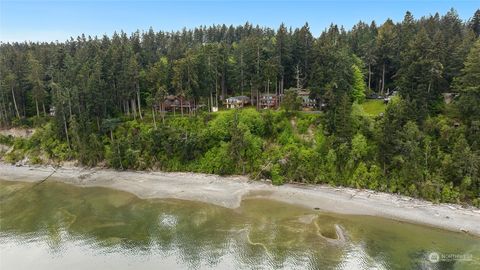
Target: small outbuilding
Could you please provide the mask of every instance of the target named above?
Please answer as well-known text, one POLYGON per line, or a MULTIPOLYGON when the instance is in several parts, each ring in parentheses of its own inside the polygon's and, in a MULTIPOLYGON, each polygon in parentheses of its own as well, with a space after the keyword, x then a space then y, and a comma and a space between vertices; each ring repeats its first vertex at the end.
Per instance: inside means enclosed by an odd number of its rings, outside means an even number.
POLYGON ((278 96, 274 94, 262 94, 260 95, 259 104, 260 108, 266 109, 273 108, 277 107, 278 103, 278 96))
POLYGON ((162 104, 164 106, 162 106, 164 111, 173 111, 173 112, 177 111, 177 109, 181 111, 188 112, 194 111, 198 106, 195 106, 195 102, 188 100, 184 97, 180 95, 178 96, 172 95, 168 95, 164 100, 162 104))
POLYGON ((226 99, 225 102, 227 108, 241 108, 251 103, 250 98, 246 96, 234 96, 236 97, 231 97, 226 99))
POLYGON ((314 109, 316 107, 316 103, 315 99, 310 98, 310 91, 304 89, 300 89, 299 91, 298 89, 298 96, 300 97, 302 104, 302 108, 308 110, 314 109))

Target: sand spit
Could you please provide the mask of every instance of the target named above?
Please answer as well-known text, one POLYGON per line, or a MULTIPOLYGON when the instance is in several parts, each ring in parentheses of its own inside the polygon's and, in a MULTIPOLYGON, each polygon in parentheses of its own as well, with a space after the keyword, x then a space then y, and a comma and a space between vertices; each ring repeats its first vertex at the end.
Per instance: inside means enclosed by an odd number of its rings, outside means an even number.
POLYGON ((267 182, 253 181, 243 176, 224 177, 213 175, 190 173, 179 173, 121 171, 99 168, 62 167, 57 169, 47 166, 24 166, 18 167, 0 162, 0 180, 38 182, 47 178, 47 181, 59 181, 85 187, 92 186, 105 187, 130 192, 142 198, 171 198, 198 201, 230 208, 238 208, 242 199, 252 197, 270 199, 300 205, 325 211, 343 214, 362 215, 370 215, 437 227, 453 231, 468 233, 472 235, 480 236, 480 209, 471 207, 466 208, 458 205, 450 204, 437 204, 404 196, 365 190, 359 190, 348 188, 337 188, 328 186, 287 184, 282 186, 273 186, 267 182))

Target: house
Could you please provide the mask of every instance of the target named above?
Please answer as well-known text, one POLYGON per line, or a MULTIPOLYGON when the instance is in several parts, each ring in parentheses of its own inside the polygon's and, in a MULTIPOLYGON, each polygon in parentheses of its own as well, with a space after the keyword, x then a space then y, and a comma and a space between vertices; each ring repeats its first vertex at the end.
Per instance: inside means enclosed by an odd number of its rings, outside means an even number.
POLYGON ((372 93, 368 95, 367 94, 366 99, 383 99, 384 97, 376 93, 372 93))
POLYGON ((236 97, 231 97, 226 99, 225 102, 227 108, 241 108, 249 104, 250 104, 250 98, 246 96, 234 96, 236 97))
POLYGON ((173 111, 173 112, 177 111, 177 110, 186 112, 190 112, 196 109, 195 103, 189 100, 182 96, 168 95, 164 100, 162 104, 164 106, 162 106, 164 111, 173 111))
POLYGON ((387 104, 391 101, 392 98, 398 95, 398 91, 393 91, 390 93, 385 97, 384 98, 384 103, 387 104))
POLYGON ((277 107, 278 103, 278 99, 277 95, 273 94, 262 94, 260 95, 259 104, 260 108, 268 109, 269 108, 273 108, 277 107))
POLYGON ((310 98, 310 91, 302 89, 299 89, 298 91, 298 95, 301 99, 302 104, 302 108, 308 110, 313 109, 316 107, 316 103, 315 99, 310 98))

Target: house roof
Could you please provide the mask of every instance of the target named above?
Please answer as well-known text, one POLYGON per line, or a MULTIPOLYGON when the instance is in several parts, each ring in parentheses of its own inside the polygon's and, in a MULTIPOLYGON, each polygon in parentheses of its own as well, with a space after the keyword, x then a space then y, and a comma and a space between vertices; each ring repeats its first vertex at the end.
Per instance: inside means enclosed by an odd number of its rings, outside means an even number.
POLYGON ((299 96, 308 96, 310 95, 310 91, 308 90, 299 90, 298 93, 299 96))
POLYGON ((242 100, 249 100, 249 97, 245 96, 233 96, 235 97, 230 97, 226 99, 227 101, 242 100))

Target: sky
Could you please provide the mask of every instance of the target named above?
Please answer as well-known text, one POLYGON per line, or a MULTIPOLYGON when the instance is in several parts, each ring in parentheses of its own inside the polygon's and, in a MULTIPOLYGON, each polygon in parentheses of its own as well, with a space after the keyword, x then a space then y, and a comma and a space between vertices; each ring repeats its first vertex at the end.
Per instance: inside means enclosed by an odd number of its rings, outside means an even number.
POLYGON ((333 22, 348 29, 360 20, 368 22, 374 20, 379 24, 390 18, 396 21, 401 21, 406 11, 411 11, 416 18, 437 13, 444 14, 453 7, 458 13, 461 19, 468 20, 480 6, 480 0, 373 0, 342 0, 276 1, 272 0, 254 1, 215 0, 211 1, 171 1, 163 0, 137 1, 125 0, 121 1, 107 0, 87 1, 73 0, 57 1, 0 0, 0 40, 4 42, 25 41, 64 41, 71 37, 75 37, 83 33, 93 36, 112 35, 114 31, 122 30, 128 33, 138 30, 148 30, 151 26, 156 31, 165 31, 180 30, 185 27, 192 28, 202 25, 223 24, 243 25, 247 21, 255 25, 265 26, 277 29, 282 22, 291 27, 301 27, 307 21, 313 34, 317 36, 333 22))

